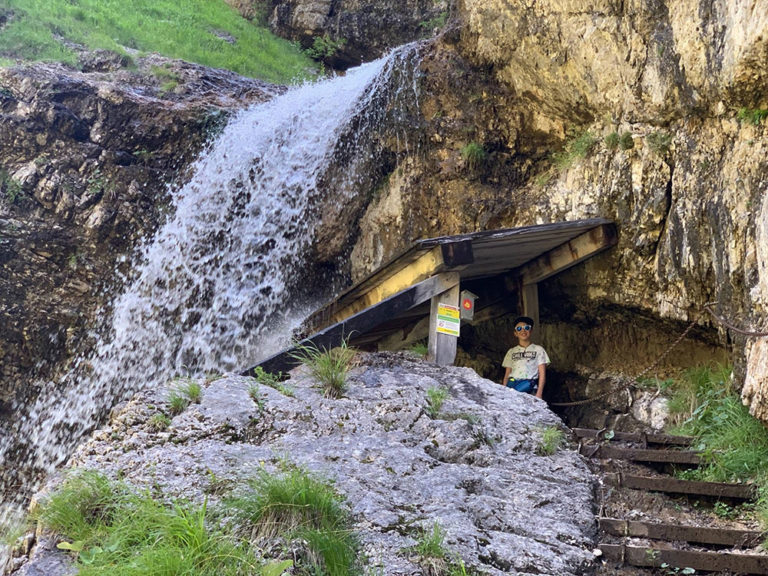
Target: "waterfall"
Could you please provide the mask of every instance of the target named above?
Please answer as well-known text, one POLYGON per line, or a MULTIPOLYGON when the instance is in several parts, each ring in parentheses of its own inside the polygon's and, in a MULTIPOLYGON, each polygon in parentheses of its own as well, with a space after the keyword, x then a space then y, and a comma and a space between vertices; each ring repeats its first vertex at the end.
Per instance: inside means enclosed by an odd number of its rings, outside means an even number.
POLYGON ((45 384, 33 404, 22 408, 11 438, 0 439, 0 456, 6 523, 14 509, 7 500, 11 485, 24 483, 17 500, 23 502, 46 474, 65 461, 84 435, 99 423, 113 405, 143 387, 162 386, 176 375, 241 370, 287 345, 291 327, 303 316, 302 304, 294 296, 317 281, 309 273, 307 250, 311 247, 324 201, 342 205, 364 191, 366 164, 376 160, 372 140, 364 137, 387 122, 407 122, 402 112, 393 112, 399 101, 415 101, 415 75, 402 73, 417 51, 407 47, 380 60, 349 71, 346 75, 291 89, 287 93, 237 114, 195 165, 190 182, 173 192, 173 214, 136 256, 136 263, 122 293, 109 306, 111 319, 90 356, 76 359, 71 371, 59 382, 45 384), (328 166, 343 164, 329 177, 328 166))

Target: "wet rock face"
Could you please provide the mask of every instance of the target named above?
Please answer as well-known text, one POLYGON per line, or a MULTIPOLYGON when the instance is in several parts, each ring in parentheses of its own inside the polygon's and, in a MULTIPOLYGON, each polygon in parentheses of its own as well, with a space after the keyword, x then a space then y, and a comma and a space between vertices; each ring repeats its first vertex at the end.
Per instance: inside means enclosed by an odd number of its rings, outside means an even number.
MULTIPOLYGON (((427 146, 397 163, 360 221, 362 232, 352 254, 352 277, 361 278, 418 238, 603 216, 617 223, 619 242, 612 250, 541 284, 542 325, 557 327, 541 333, 547 348, 585 351, 578 363, 609 369, 613 358, 629 357, 633 372, 652 363, 661 343, 671 344, 693 318, 699 320, 694 357, 728 358, 755 391, 766 378, 763 349, 728 331, 702 308, 705 303, 717 300, 716 310, 735 324, 758 329, 766 324, 765 175, 768 171, 766 124, 739 120, 739 110, 768 109, 766 74, 753 58, 768 49, 768 25, 762 3, 754 1, 715 4, 700 2, 520 2, 465 0, 458 5, 459 31, 445 35, 425 60, 419 100, 425 122, 421 136, 427 146), (552 155, 570 149, 587 132, 591 142, 586 151, 555 163, 552 155), (627 342, 619 356, 600 353, 608 333, 612 343, 627 342), (733 30, 730 23, 747 21, 752 24, 733 30), (643 336, 631 332, 641 323, 643 336)), ((767 417, 768 407, 757 392, 748 392, 754 413, 767 417)), ((665 368, 689 366, 690 356, 671 354, 665 368)), ((563 370, 571 370, 573 354, 569 354, 563 370)))
POLYGON ((95 325, 94 313, 115 277, 116 263, 126 273, 127 263, 119 258, 129 255, 140 240, 155 231, 168 201, 167 185, 183 181, 185 169, 222 122, 227 110, 266 98, 275 90, 263 84, 228 73, 152 57, 137 61, 137 71, 129 71, 112 54, 88 54, 84 73, 44 64, 0 70, 0 324, 0 409, 16 394, 27 394, 24 382, 33 373, 44 376, 52 365, 68 356, 84 342, 85 328, 95 325))
MULTIPOLYGON (((550 456, 538 453, 543 429, 562 425, 541 400, 499 386, 466 368, 442 368, 419 361, 410 355, 381 354, 361 355, 348 380, 348 391, 339 399, 325 398, 317 383, 299 369, 283 384, 295 394, 289 397, 270 387, 258 386, 259 404, 248 395, 256 381, 239 377, 225 377, 203 385, 202 403, 192 405, 164 430, 152 429, 151 418, 160 411, 168 413, 167 390, 148 391, 114 410, 110 423, 79 448, 70 461, 71 466, 92 468, 163 495, 201 502, 207 497, 209 510, 217 507, 223 492, 212 487, 241 487, 262 468, 277 472, 286 460, 333 481, 335 488, 346 500, 367 561, 390 574, 422 573, 412 549, 422 529, 430 530, 437 521, 446 532, 445 546, 451 557, 457 555, 472 569, 490 575, 542 573, 566 576, 582 574, 591 561, 594 535, 592 475, 575 449, 564 446, 550 456), (449 394, 435 417, 427 415, 428 390, 445 389, 449 394)), ((41 562, 55 560, 40 553, 41 562)), ((34 568, 36 554, 27 566, 34 568)))
POLYGON ((299 42, 327 65, 335 69, 345 69, 378 58, 392 48, 432 34, 434 28, 445 21, 448 8, 448 1, 417 0, 273 0, 269 20, 270 28, 278 35, 299 42))

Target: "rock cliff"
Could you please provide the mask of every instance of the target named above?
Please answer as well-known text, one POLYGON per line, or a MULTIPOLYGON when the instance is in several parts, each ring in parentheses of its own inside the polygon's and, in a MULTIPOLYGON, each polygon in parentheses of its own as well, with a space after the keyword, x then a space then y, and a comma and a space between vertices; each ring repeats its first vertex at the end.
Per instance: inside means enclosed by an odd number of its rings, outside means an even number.
MULTIPOLYGON (((360 278, 416 238, 600 216, 617 222, 620 242, 615 249, 541 285, 542 331, 539 337, 553 352, 553 368, 562 372, 617 369, 631 375, 655 361, 692 320, 698 323, 689 340, 664 362, 659 372, 715 360, 734 362, 744 398, 757 416, 768 420, 766 340, 745 337, 704 311, 703 304, 715 301, 714 310, 735 326, 753 330, 766 324, 765 222, 768 217, 766 141, 767 77, 763 64, 768 53, 768 11, 763 1, 715 2, 598 1, 529 2, 459 1, 451 24, 422 64, 424 73, 419 101, 424 121, 421 134, 426 147, 398 162, 361 220, 361 232, 352 254, 352 276, 360 278)), ((478 331, 479 345, 469 354, 487 365, 510 340, 502 324, 478 331)))

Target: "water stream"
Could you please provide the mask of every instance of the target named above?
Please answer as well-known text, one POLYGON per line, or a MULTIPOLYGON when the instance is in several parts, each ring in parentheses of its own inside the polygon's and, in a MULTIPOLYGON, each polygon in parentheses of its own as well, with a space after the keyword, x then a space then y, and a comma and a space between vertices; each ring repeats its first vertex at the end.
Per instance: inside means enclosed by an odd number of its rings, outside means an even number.
MULTIPOLYGON (((98 345, 89 357, 79 358, 61 382, 47 383, 33 405, 20 407, 12 436, 0 439, 0 458, 5 470, 0 487, 6 497, 1 519, 7 523, 47 474, 63 463, 78 443, 117 402, 143 387, 162 386, 176 375, 241 370, 286 345, 291 329, 312 302, 295 302, 295 296, 315 281, 307 257, 325 202, 344 203, 367 190, 361 190, 369 164, 376 161, 373 140, 365 137, 391 118, 398 101, 413 102, 416 96, 414 75, 402 73, 415 52, 412 47, 349 71, 346 75, 293 89, 273 100, 237 114, 196 165, 190 182, 173 193, 173 214, 152 240, 138 251, 133 274, 122 293, 112 302, 108 329, 98 336, 98 345), (328 166, 342 162, 342 168, 329 175, 328 166), (6 496, 13 492, 16 503, 6 496)), ((315 286, 315 293, 327 295, 328 286, 315 286)))

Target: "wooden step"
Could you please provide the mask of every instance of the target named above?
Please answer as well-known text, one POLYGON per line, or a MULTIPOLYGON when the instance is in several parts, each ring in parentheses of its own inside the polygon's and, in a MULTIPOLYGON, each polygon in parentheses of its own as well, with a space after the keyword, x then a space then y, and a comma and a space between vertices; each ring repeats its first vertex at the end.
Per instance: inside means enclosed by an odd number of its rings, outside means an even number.
POLYGON ((722 498, 750 500, 757 496, 757 488, 750 484, 723 483, 683 480, 667 477, 649 477, 633 475, 622 473, 607 473, 603 475, 606 483, 613 486, 657 492, 683 494, 722 498))
POLYGON ((631 433, 606 430, 601 430, 578 428, 571 429, 578 438, 592 438, 602 440, 622 441, 640 443, 645 446, 649 444, 687 446, 691 445, 694 439, 687 436, 678 436, 662 434, 648 433, 631 433))
POLYGON ((657 523, 609 518, 599 518, 599 526, 605 533, 616 536, 645 538, 675 542, 682 541, 701 544, 707 544, 741 548, 751 548, 760 544, 765 537, 763 533, 758 531, 741 530, 724 528, 711 528, 661 523, 657 523))
POLYGON ((604 445, 597 445, 593 446, 583 445, 579 448, 581 454, 592 458, 630 460, 640 462, 668 463, 696 465, 701 463, 700 452, 695 451, 671 450, 663 450, 626 448, 604 445))
POLYGON ((659 567, 663 564, 679 569, 690 568, 700 571, 716 572, 727 571, 740 574, 759 575, 768 575, 768 555, 746 554, 727 552, 678 550, 643 546, 633 546, 621 544, 600 544, 599 547, 606 559, 639 567, 659 567))

